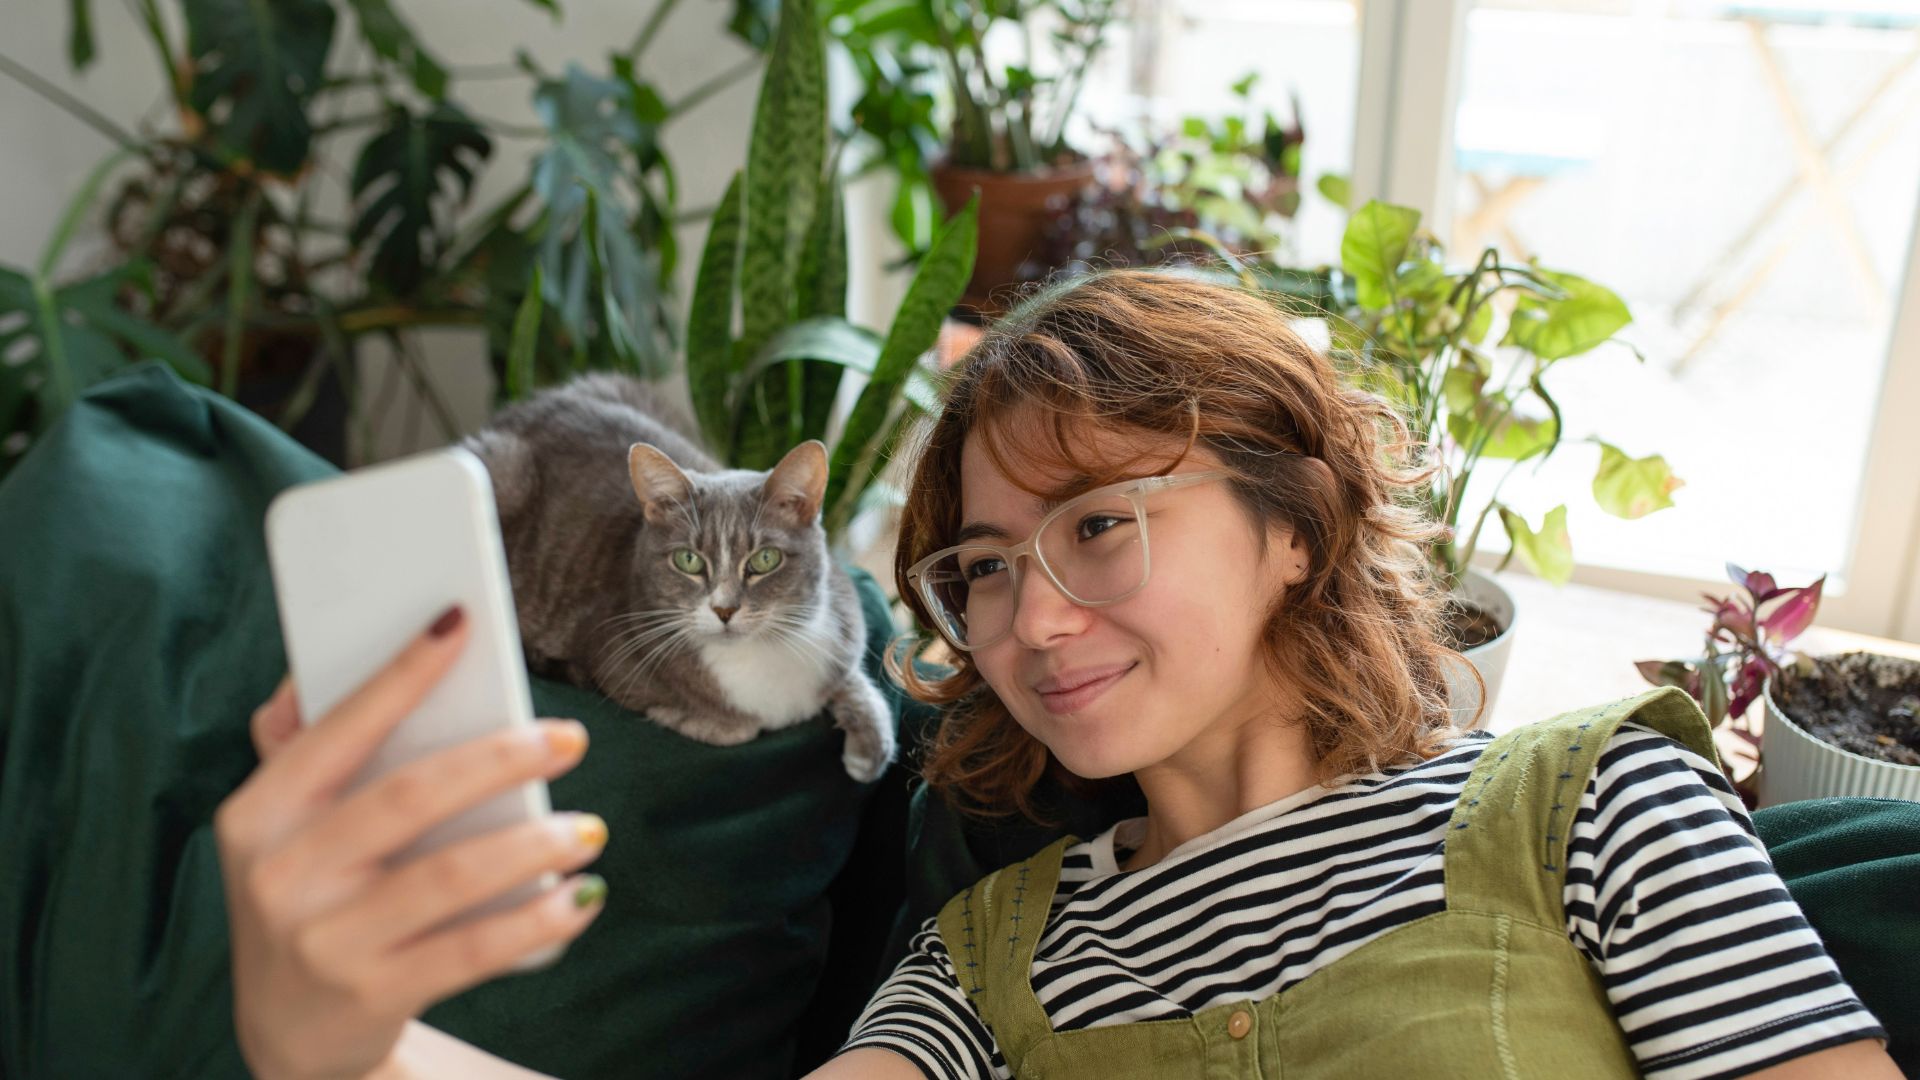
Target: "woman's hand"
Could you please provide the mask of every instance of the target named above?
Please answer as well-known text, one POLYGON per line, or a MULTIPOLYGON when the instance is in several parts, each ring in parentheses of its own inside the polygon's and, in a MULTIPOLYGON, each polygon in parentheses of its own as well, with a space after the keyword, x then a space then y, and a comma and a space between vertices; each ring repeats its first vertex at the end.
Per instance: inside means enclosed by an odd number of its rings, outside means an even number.
POLYGON ((261 1077, 362 1077, 387 1062, 407 1022, 434 1002, 502 973, 536 950, 571 941, 598 915, 605 886, 596 877, 576 878, 513 910, 435 931, 436 923, 550 871, 572 871, 596 858, 606 838, 604 823, 591 814, 566 814, 485 834, 395 867, 387 861, 434 825, 529 779, 557 777, 578 763, 586 747, 586 731, 575 721, 542 720, 532 730, 495 733, 413 762, 348 795, 343 790, 389 734, 441 679, 467 642, 467 626, 455 608, 317 724, 302 728, 290 683, 284 683, 252 718, 252 733, 263 763, 217 810, 215 824, 231 924, 236 1031, 251 1070, 261 1077))

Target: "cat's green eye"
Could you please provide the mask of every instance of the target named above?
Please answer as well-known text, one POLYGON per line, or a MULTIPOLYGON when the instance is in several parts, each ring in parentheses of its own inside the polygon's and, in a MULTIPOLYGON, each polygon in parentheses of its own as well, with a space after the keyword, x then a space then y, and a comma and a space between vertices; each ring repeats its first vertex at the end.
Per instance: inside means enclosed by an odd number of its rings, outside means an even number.
POLYGON ((755 551, 748 561, 748 567, 751 572, 758 574, 768 573, 779 566, 783 560, 783 554, 779 549, 768 547, 755 551))
POLYGON ((696 575, 704 572, 706 564, 702 556, 690 549, 683 548, 674 550, 671 554, 671 561, 675 569, 690 575, 696 575))

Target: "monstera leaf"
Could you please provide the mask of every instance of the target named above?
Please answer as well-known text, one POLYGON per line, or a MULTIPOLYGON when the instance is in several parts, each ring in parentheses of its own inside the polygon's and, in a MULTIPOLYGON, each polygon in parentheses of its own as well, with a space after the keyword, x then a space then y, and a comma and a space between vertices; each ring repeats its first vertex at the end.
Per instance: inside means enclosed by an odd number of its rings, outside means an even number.
POLYGON ((535 109, 550 134, 551 146, 534 163, 531 187, 546 206, 538 255, 545 301, 554 308, 580 356, 602 346, 629 369, 650 374, 662 374, 669 360, 660 339, 672 333, 661 285, 661 256, 655 250, 642 250, 620 181, 636 145, 652 142, 644 128, 631 81, 597 77, 572 64, 560 78, 544 81, 536 92, 535 109))
POLYGON ((492 146, 484 131, 455 106, 443 103, 422 117, 399 105, 391 109, 388 127, 365 144, 352 176, 351 189, 359 209, 350 234, 355 246, 376 245, 372 268, 373 279, 399 295, 411 291, 445 250, 452 227, 453 211, 471 192, 476 167, 489 156, 492 146))
POLYGON ((428 98, 439 99, 444 95, 447 81, 446 71, 418 41, 409 27, 387 0, 348 0, 354 11, 362 37, 378 55, 406 71, 417 89, 428 98))
POLYGON ((308 100, 320 88, 334 29, 335 14, 328 0, 274 0, 273 4, 240 0, 184 0, 191 71, 187 103, 209 127, 217 144, 228 154, 266 172, 295 174, 306 161, 313 134, 305 112, 308 100))

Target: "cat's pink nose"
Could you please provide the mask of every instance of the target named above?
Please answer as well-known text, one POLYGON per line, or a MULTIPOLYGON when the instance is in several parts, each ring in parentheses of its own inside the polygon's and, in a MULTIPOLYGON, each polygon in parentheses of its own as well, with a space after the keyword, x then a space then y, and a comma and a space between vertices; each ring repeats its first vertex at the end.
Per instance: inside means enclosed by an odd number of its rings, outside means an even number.
POLYGON ((728 623, 733 615, 737 612, 738 607, 713 607, 712 609, 723 623, 728 623))

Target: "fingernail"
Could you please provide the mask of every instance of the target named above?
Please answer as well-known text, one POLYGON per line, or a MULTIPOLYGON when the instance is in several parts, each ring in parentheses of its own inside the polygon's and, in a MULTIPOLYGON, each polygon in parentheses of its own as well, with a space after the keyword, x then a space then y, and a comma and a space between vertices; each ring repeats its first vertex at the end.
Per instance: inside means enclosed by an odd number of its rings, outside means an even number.
POLYGON ((574 893, 574 902, 577 908, 588 908, 604 899, 608 890, 604 878, 589 874, 582 878, 574 893))
POLYGON ((580 845, 592 849, 598 849, 605 845, 609 836, 607 824, 600 816, 590 813, 583 813, 575 816, 576 838, 580 845))
POLYGON ((578 721, 570 720, 547 721, 541 727, 551 755, 557 758, 568 759, 584 754, 588 740, 586 729, 578 721))
POLYGON ((444 638, 449 635, 460 625, 464 618, 464 613, 460 606, 454 605, 441 614, 429 628, 429 636, 437 639, 444 638))

